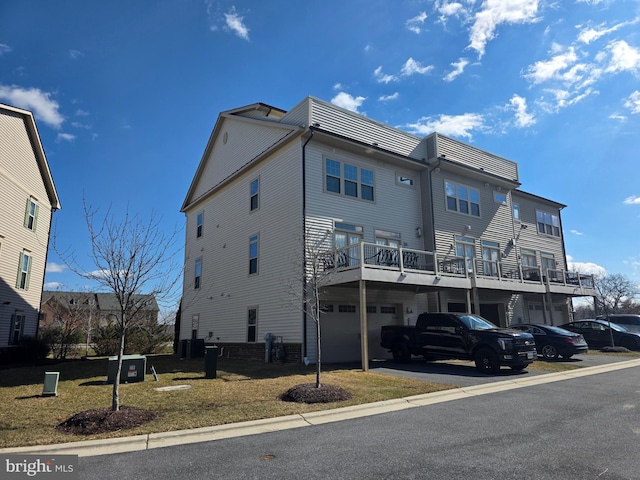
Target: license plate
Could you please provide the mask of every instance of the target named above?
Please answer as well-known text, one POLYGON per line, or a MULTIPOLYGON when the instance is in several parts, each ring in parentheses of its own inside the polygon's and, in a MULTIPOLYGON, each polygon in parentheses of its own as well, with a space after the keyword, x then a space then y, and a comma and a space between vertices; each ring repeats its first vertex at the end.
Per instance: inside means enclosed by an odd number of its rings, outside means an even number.
POLYGON ((527 359, 535 359, 536 355, 537 355, 536 352, 527 352, 527 359))

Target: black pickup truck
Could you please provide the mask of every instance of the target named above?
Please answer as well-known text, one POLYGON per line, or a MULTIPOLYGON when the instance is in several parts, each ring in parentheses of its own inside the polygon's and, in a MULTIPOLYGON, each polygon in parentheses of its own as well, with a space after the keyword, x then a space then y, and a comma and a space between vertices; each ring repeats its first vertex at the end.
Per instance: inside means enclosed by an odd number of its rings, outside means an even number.
POLYGON ((515 370, 522 370, 536 359, 537 355, 534 338, 531 334, 511 329, 500 328, 483 318, 474 314, 451 313, 421 313, 418 318, 415 326, 405 326, 393 325, 381 327, 381 346, 392 352, 394 360, 403 363, 409 362, 412 355, 423 356, 426 360, 447 359, 462 359, 473 360, 478 370, 485 373, 493 373, 498 371, 501 365, 506 365, 515 370))

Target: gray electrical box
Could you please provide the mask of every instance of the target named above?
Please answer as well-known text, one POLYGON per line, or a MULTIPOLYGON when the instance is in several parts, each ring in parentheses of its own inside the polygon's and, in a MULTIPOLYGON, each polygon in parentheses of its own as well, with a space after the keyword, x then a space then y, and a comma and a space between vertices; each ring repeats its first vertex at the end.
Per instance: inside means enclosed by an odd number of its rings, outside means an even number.
MULTIPOLYGON (((122 360, 122 368, 120 378, 120 383, 131 383, 144 381, 146 368, 146 357, 142 355, 123 355, 122 360)), ((114 383, 117 374, 118 360, 118 356, 109 357, 107 383, 114 383)))
POLYGON ((57 389, 59 378, 59 372, 45 372, 44 384, 43 389, 42 396, 57 396, 57 389))

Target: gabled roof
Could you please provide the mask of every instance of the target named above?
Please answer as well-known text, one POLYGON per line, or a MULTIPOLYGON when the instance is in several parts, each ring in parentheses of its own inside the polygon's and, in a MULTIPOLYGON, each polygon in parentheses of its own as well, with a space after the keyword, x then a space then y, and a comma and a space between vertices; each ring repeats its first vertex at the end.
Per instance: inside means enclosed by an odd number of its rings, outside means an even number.
POLYGON ((29 111, 21 109, 0 103, 0 110, 5 110, 22 116, 25 123, 26 128, 38 165, 48 196, 51 205, 53 210, 59 210, 61 206, 45 154, 42 146, 33 114, 29 111))
MULTIPOLYGON (((78 292, 66 291, 43 291, 42 298, 42 304, 54 300, 62 305, 71 304, 76 304, 78 309, 86 305, 88 307, 93 306, 96 310, 103 311, 117 311, 120 307, 115 295, 111 293, 78 292)), ((142 304, 141 310, 160 311, 155 296, 148 294, 133 295, 134 302, 142 304)))
MULTIPOLYGON (((224 123, 227 118, 234 118, 242 121, 251 122, 261 122, 269 126, 282 129, 285 132, 280 141, 284 141, 294 132, 303 130, 300 127, 293 125, 278 122, 286 113, 286 111, 269 105, 264 103, 255 103, 249 105, 225 111, 219 114, 193 179, 182 206, 181 211, 184 212, 190 204, 197 200, 194 195, 214 146, 224 123)), ((262 156, 282 143, 277 141, 276 144, 272 145, 259 156, 262 156)), ((252 159, 247 163, 252 163, 252 159)))

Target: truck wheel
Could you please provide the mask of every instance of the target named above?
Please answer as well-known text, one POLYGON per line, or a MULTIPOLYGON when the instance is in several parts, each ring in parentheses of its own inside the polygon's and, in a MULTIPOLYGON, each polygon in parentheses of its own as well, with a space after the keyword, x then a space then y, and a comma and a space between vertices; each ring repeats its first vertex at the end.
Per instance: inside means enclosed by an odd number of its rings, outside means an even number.
POLYGON ((409 363, 411 358, 411 354, 407 345, 403 342, 397 342, 393 345, 392 352, 393 358, 395 362, 402 363, 409 363))
POLYGON ((547 360, 556 360, 558 357, 558 352, 555 346, 554 346, 550 344, 546 344, 542 346, 541 351, 543 357, 547 360))
POLYGON ((475 353, 474 358, 475 363, 477 370, 483 373, 496 373, 500 367, 499 362, 497 356, 491 349, 487 348, 481 348, 475 353))

